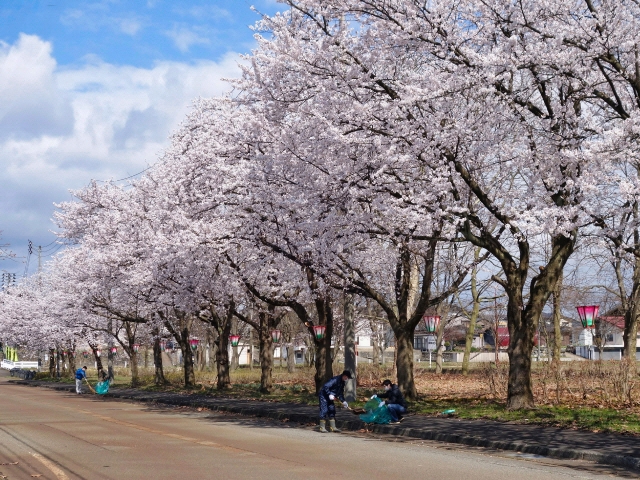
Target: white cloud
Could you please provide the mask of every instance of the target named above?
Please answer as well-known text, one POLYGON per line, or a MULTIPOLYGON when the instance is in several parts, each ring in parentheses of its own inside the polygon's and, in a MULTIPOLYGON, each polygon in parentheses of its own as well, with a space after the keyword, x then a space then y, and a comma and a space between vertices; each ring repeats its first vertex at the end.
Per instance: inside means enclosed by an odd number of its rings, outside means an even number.
POLYGON ((117 16, 111 15, 108 5, 104 3, 94 3, 86 5, 83 9, 66 9, 60 17, 60 21, 64 25, 78 29, 94 32, 106 29, 132 36, 138 33, 143 25, 143 21, 134 14, 129 13, 124 16, 117 16))
POLYGON ((124 33, 128 35, 133 36, 141 29, 141 23, 134 19, 124 19, 120 21, 120 30, 124 33))
POLYGON ((175 42, 174 43, 179 50, 184 53, 188 52, 191 46, 197 44, 208 44, 210 43, 209 39, 201 35, 196 32, 185 27, 175 27, 171 30, 164 33, 175 42))
POLYGON ((0 228, 3 232, 3 240, 17 245, 51 228, 52 203, 68 199, 67 189, 82 188, 92 179, 119 179, 138 172, 153 163, 168 143, 168 136, 183 118, 195 97, 217 96, 229 88, 220 78, 238 76, 236 55, 230 54, 218 62, 203 61, 192 64, 173 62, 161 62, 149 69, 107 64, 94 57, 79 67, 60 68, 53 57, 51 44, 35 36, 21 35, 14 45, 0 44, 0 167, 4 173, 0 177, 0 228))
POLYGON ((40 40, 36 37, 22 34, 14 45, 0 44, 0 140, 9 136, 25 138, 35 137, 46 134, 67 134, 72 128, 70 106, 65 92, 61 91, 53 74, 56 68, 56 62, 51 55, 51 45, 40 40))

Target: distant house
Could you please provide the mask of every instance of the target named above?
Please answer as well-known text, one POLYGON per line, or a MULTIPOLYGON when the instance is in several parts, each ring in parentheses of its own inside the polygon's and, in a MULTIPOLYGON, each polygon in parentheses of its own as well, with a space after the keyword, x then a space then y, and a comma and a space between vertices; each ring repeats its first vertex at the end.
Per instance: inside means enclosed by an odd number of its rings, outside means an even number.
MULTIPOLYGON (((618 315, 605 315, 598 318, 595 329, 578 329, 574 335, 574 342, 576 345, 576 354, 585 358, 597 360, 600 359, 600 350, 602 350, 602 360, 617 360, 622 358, 624 344, 623 340, 624 324, 624 316, 618 315)), ((636 358, 640 360, 639 341, 637 336, 636 343, 636 358)))
MULTIPOLYGON (((484 333, 484 338, 487 345, 496 346, 496 339, 495 341, 494 336, 497 332, 498 348, 506 348, 509 346, 510 338, 508 327, 504 326, 501 326, 496 329, 496 333, 492 328, 487 329, 484 333)), ((539 335, 537 332, 534 337, 534 345, 538 345, 539 341, 539 335)))

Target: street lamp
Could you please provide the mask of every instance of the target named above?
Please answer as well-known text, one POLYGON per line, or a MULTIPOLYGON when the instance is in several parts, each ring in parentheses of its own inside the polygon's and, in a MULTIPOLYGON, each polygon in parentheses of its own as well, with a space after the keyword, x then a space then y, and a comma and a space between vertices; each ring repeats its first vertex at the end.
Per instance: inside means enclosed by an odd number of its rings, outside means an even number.
POLYGON ((595 329, 595 319, 598 316, 599 306, 595 305, 588 306, 576 306, 582 324, 584 329, 595 329))
POLYGON ((238 335, 230 335, 229 338, 230 342, 232 347, 237 347, 239 343, 240 336, 238 335))
MULTIPOLYGON (((441 317, 436 315, 424 315, 423 318, 425 325, 426 330, 428 335, 431 336, 436 334, 438 328, 440 323, 441 317)), ((429 368, 431 368, 431 355, 432 351, 430 342, 427 336, 427 349, 429 353, 429 368)))
POLYGON ((314 325, 313 328, 314 335, 316 339, 317 340, 321 340, 325 337, 326 327, 327 326, 321 325, 314 325))
POLYGON ((276 329, 270 332, 271 334, 272 339, 274 343, 280 343, 281 337, 281 331, 276 329))

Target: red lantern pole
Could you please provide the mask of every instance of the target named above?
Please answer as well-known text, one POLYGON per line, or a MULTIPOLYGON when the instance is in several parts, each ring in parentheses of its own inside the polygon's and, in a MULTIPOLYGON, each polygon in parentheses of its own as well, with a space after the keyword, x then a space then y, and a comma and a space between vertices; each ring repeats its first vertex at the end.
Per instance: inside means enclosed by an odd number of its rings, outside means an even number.
POLYGON ((238 335, 230 335, 229 338, 230 342, 232 347, 237 347, 239 343, 240 336, 238 335))

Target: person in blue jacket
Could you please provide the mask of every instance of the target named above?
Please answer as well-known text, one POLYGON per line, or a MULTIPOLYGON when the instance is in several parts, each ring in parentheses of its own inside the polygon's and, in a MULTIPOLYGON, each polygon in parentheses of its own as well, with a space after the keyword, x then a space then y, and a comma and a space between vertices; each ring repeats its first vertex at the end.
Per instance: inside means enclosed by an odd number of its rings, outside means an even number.
POLYGON ((346 380, 354 378, 349 370, 345 370, 339 375, 331 378, 322 388, 319 393, 320 421, 320 426, 319 431, 323 433, 328 433, 326 426, 326 418, 329 417, 329 430, 333 432, 340 432, 335 423, 335 415, 336 413, 334 401, 336 397, 341 401, 344 407, 348 409, 348 404, 344 398, 344 389, 346 380))
POLYGON ((402 394, 398 386, 387 379, 383 381, 384 393, 377 395, 373 395, 372 398, 381 398, 386 400, 380 402, 380 406, 386 404, 387 408, 392 419, 392 423, 399 423, 403 418, 403 414, 406 413, 406 403, 402 394))
POLYGON ((76 388, 76 393, 78 394, 82 394, 82 382, 83 378, 86 382, 87 380, 86 373, 87 367, 85 366, 81 368, 80 368, 75 372, 76 388))

